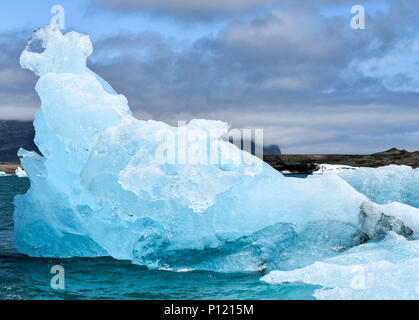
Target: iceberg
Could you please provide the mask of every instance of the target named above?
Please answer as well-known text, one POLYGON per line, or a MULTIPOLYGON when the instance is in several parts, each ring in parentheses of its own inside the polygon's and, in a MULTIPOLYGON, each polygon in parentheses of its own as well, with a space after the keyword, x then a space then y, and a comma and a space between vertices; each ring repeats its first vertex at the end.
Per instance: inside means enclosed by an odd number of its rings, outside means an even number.
POLYGON ((345 165, 341 165, 323 164, 319 164, 317 170, 312 173, 315 175, 316 175, 328 173, 338 173, 343 172, 347 170, 355 170, 359 168, 357 167, 356 167, 345 165))
POLYGON ((387 204, 393 202, 401 202, 419 208, 419 168, 413 169, 412 167, 403 165, 390 165, 377 168, 357 167, 337 165, 320 164, 318 170, 312 173, 315 175, 330 174, 337 174, 347 182, 353 186, 356 190, 364 194, 372 201, 382 204, 387 204))
POLYGON ((41 99, 41 108, 35 116, 34 124, 36 131, 35 142, 43 155, 20 149, 18 154, 31 182, 28 194, 16 196, 14 216, 14 245, 21 253, 37 257, 86 257, 109 256, 154 268, 164 268, 168 270, 202 269, 228 272, 302 268, 323 259, 339 256, 342 252, 390 232, 412 238, 416 237, 418 209, 405 205, 380 205, 372 202, 338 175, 315 176, 308 179, 289 179, 259 159, 221 138, 229 130, 226 122, 197 119, 175 128, 163 122, 138 120, 132 115, 126 99, 86 66, 86 60, 93 50, 89 36, 74 32, 63 33, 49 26, 35 31, 20 59, 21 66, 34 72, 39 78, 35 88, 41 99), (31 44, 34 40, 42 43, 43 52, 31 52, 31 44), (407 208, 408 214, 400 213, 407 208))
POLYGON ((20 167, 18 167, 15 171, 15 175, 19 178, 21 178, 28 177, 25 171, 20 167))
POLYGON ((356 170, 348 170, 344 172, 340 172, 339 175, 341 177, 350 184, 358 191, 364 194, 371 200, 380 204, 387 204, 393 202, 401 202, 419 208, 419 168, 413 169, 408 166, 391 165, 377 168, 360 168, 356 170))
POLYGON ((260 280, 273 284, 278 284, 288 282, 301 282, 320 286, 323 288, 315 290, 314 296, 319 299, 419 299, 419 240, 409 241, 400 235, 390 232, 383 240, 364 244, 351 249, 342 255, 314 263, 303 268, 289 271, 272 271, 260 280))
POLYGON ((0 176, 7 176, 7 174, 5 172, 1 171, 0 172, 0 176))

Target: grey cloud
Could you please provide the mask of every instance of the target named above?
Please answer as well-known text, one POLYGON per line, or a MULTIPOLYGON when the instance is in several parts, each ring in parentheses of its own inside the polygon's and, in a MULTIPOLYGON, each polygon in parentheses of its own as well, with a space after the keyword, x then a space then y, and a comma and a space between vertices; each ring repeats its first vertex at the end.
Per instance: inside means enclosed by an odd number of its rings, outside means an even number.
MULTIPOLYGON (((266 145, 280 143, 281 149, 288 153, 369 153, 390 148, 395 145, 412 151, 417 149, 418 145, 419 132, 417 124, 419 123, 419 113, 413 114, 409 108, 396 108, 390 105, 368 105, 346 106, 339 108, 331 106, 312 108, 302 105, 294 111, 284 108, 264 112, 252 111, 243 112, 232 110, 228 110, 160 115, 160 120, 176 125, 175 119, 182 119, 187 121, 193 118, 220 119, 231 123, 232 128, 239 128, 264 129, 264 140, 266 145)), ((136 116, 143 119, 151 117, 139 111, 136 116)))
MULTIPOLYGON (((361 4, 365 6, 376 4, 382 4, 381 0, 370 0, 364 3, 358 3, 351 0, 318 0, 314 1, 306 0, 215 0, 209 1, 185 0, 91 0, 89 7, 89 13, 98 13, 109 12, 117 14, 132 14, 141 13, 159 17, 172 18, 180 22, 188 24, 193 23, 207 22, 217 20, 224 20, 228 18, 242 19, 245 15, 257 12, 261 13, 266 12, 275 8, 285 9, 294 8, 294 11, 314 11, 318 8, 327 6, 332 8, 339 6, 348 7, 348 16, 350 7, 357 4, 361 4)), ((419 6, 414 0, 386 0, 393 8, 394 16, 401 12, 405 16, 407 6, 413 13, 419 6)), ((382 25, 382 33, 388 32, 393 27, 382 25)))
POLYGON ((224 18, 231 15, 243 13, 253 9, 257 9, 272 4, 279 3, 279 0, 215 0, 209 1, 179 0, 173 1, 165 0, 94 0, 91 9, 94 11, 108 10, 121 13, 140 12, 146 12, 159 15, 170 16, 186 21, 211 20, 215 18, 224 18))
POLYGON ((325 19, 319 15, 298 12, 294 14, 274 12, 262 18, 254 19, 248 22, 232 24, 216 37, 200 39, 191 47, 179 52, 173 49, 168 41, 156 34, 144 33, 136 36, 124 35, 103 40, 96 43, 96 52, 109 49, 120 50, 120 56, 110 61, 93 63, 109 80, 118 79, 114 84, 123 90, 137 92, 143 89, 150 95, 155 89, 160 97, 155 101, 161 101, 163 97, 173 96, 173 105, 165 107, 172 111, 178 108, 190 108, 188 101, 201 101, 202 107, 214 108, 218 105, 241 104, 243 108, 260 104, 266 104, 279 100, 292 104, 302 98, 301 94, 313 104, 320 104, 344 95, 351 100, 362 98, 364 102, 375 97, 374 93, 383 91, 381 79, 366 77, 357 69, 346 73, 346 77, 342 77, 342 72, 346 70, 353 59, 357 57, 367 57, 384 55, 388 47, 387 40, 374 35, 355 35, 342 18, 325 19), (375 42, 375 48, 370 48, 370 42, 375 42), (357 90, 356 97, 349 97, 357 90), (335 95, 324 93, 334 91, 335 95))
POLYGON ((31 33, 30 29, 13 32, 4 32, 0 33, 0 119, 5 120, 13 119, 26 120, 32 119, 36 109, 39 108, 40 102, 34 88, 37 78, 32 72, 26 70, 22 70, 19 63, 20 54, 25 47, 27 40, 31 33))
MULTIPOLYGON (((227 121, 238 127, 256 126, 264 128, 268 143, 280 143, 287 152, 315 152, 352 151, 358 148, 364 152, 377 151, 388 144, 410 148, 419 148, 419 140, 415 140, 419 125, 418 92, 391 91, 384 84, 382 78, 367 76, 350 64, 356 59, 378 59, 394 48, 402 41, 410 41, 412 22, 408 8, 403 6, 395 11, 369 18, 368 31, 355 33, 349 26, 349 20, 345 17, 326 18, 314 10, 297 10, 296 6, 288 10, 274 10, 246 21, 232 23, 217 35, 200 39, 189 47, 178 50, 178 44, 157 34, 146 33, 102 39, 95 44, 96 52, 113 51, 113 58, 104 62, 92 56, 91 66, 113 85, 120 92, 126 95, 134 112, 141 117, 168 121, 185 120, 195 117, 205 117, 227 121), (395 28, 381 28, 384 23, 395 24, 395 28)), ((400 75, 387 81, 407 82, 411 85, 412 79, 400 75)))
POLYGON ((169 1, 165 0, 101 0, 100 3, 121 10, 140 10, 146 8, 152 9, 153 8, 164 10, 190 10, 227 11, 247 9, 269 3, 278 2, 273 0, 218 0, 206 1, 184 0, 169 1))

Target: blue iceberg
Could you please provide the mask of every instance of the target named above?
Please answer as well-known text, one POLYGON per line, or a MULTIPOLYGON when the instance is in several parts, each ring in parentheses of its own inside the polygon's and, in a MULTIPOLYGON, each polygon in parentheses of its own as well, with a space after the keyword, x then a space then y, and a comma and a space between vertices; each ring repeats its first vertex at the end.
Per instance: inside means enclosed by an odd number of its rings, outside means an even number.
POLYGON ((353 248, 339 256, 316 262, 303 268, 287 271, 274 270, 260 280, 273 284, 278 284, 288 282, 302 282, 322 286, 314 292, 314 296, 319 299, 358 299, 419 299, 419 240, 409 241, 396 233, 390 232, 385 238, 378 242, 373 241, 353 248))
POLYGON ((419 168, 413 169, 408 166, 389 165, 384 167, 376 168, 361 168, 354 170, 346 170, 338 174, 355 188, 355 189, 364 194, 371 200, 381 204, 385 204, 393 202, 401 202, 419 208, 419 168))
POLYGON ((388 233, 394 233, 413 239, 419 231, 418 225, 419 209, 403 204, 376 204, 336 174, 302 179, 287 178, 264 162, 223 139, 223 135, 228 131, 228 125, 220 121, 196 119, 183 126, 173 127, 163 122, 137 120, 131 113, 126 99, 86 66, 86 60, 93 50, 90 37, 74 32, 62 33, 50 26, 35 31, 20 59, 22 67, 31 70, 40 77, 35 87, 42 103, 34 121, 36 132, 35 142, 43 155, 20 149, 19 156, 31 182, 29 193, 15 197, 14 226, 14 244, 21 253, 37 257, 86 257, 109 256, 154 268, 183 268, 225 271, 291 270, 308 266, 320 260, 340 256, 342 252, 388 233), (43 52, 31 52, 31 44, 34 40, 42 42, 43 52))

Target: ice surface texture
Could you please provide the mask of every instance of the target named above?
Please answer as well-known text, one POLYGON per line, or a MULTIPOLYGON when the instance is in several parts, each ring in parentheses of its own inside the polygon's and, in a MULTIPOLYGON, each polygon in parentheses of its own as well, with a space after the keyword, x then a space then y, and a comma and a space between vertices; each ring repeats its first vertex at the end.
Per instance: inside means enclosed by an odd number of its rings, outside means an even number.
POLYGON ((221 121, 193 120, 185 126, 173 127, 159 121, 141 121, 132 116, 125 97, 116 93, 106 82, 86 67, 86 59, 93 52, 89 37, 75 32, 62 35, 60 31, 47 27, 34 32, 33 41, 42 41, 44 52, 30 52, 30 43, 21 56, 21 67, 32 70, 40 77, 35 88, 43 103, 34 120, 36 132, 35 141, 42 155, 20 149, 19 155, 32 184, 27 194, 16 197, 14 244, 20 251, 31 256, 60 257, 109 255, 118 259, 127 259, 150 268, 188 268, 224 271, 246 271, 279 269, 288 270, 303 267, 322 259, 338 255, 345 250, 390 231, 415 237, 417 209, 409 207, 408 219, 399 212, 409 206, 384 207, 374 204, 337 175, 320 176, 308 179, 287 178, 257 158, 220 138, 229 126, 221 121))
POLYGON ((404 203, 419 208, 419 168, 413 169, 408 166, 402 166, 392 165, 378 168, 360 168, 356 170, 347 170, 338 174, 355 188, 355 189, 364 194, 370 199, 381 204, 385 204, 396 201, 404 203))
POLYGON ((383 241, 367 243, 354 248, 336 257, 312 264, 303 268, 290 271, 273 271, 261 279, 272 284, 277 284, 285 282, 301 282, 323 286, 315 292, 314 296, 320 299, 417 299, 419 295, 419 240, 410 241, 394 233, 390 233, 383 241))
POLYGON ((15 175, 20 178, 26 178, 27 176, 26 172, 24 170, 23 171, 21 167, 18 167, 15 171, 15 175))
POLYGON ((344 172, 348 170, 355 170, 359 168, 357 167, 350 166, 344 165, 338 165, 322 164, 318 164, 319 168, 311 174, 318 175, 319 175, 327 173, 337 173, 344 172))

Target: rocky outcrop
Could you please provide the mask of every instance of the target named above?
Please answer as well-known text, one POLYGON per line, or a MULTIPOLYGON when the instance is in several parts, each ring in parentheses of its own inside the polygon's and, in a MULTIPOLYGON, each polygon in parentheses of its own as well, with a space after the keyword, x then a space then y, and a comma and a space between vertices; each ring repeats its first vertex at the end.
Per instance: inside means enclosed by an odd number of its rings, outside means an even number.
POLYGON ((0 162, 0 172, 3 172, 7 174, 8 175, 12 175, 14 174, 16 169, 21 166, 20 163, 16 162, 0 162))
POLYGON ((268 154, 264 155, 263 159, 276 169, 286 174, 309 174, 318 169, 318 164, 326 164, 343 165, 355 167, 377 167, 386 166, 391 164, 402 165, 406 165, 415 168, 419 168, 419 151, 413 152, 392 148, 392 149, 370 155, 272 155, 268 154))
POLYGON ((285 174, 310 174, 315 171, 319 169, 319 165, 312 161, 304 159, 299 159, 289 158, 287 155, 279 156, 268 155, 266 158, 264 155, 264 160, 277 170, 285 174))

